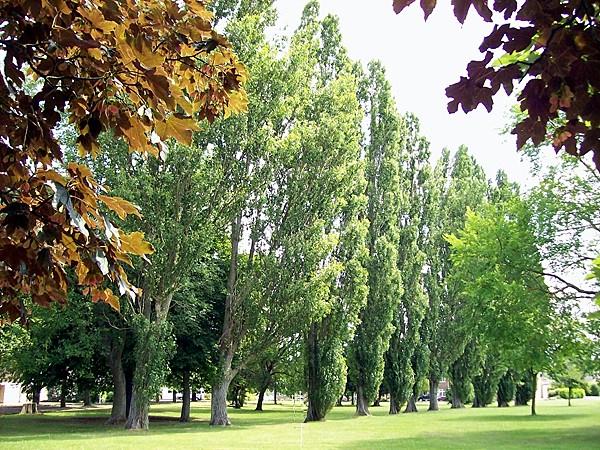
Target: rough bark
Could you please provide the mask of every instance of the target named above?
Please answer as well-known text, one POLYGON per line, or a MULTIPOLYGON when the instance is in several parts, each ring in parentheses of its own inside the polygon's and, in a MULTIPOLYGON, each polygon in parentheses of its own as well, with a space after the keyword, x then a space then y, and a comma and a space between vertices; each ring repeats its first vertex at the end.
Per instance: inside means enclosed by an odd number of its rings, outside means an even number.
POLYGON ((111 415, 107 422, 109 424, 114 424, 126 421, 127 411, 126 381, 122 361, 122 356, 124 348, 124 340, 118 340, 118 342, 112 342, 109 358, 109 364, 113 380, 113 397, 111 415))
POLYGON ((438 387, 439 381, 433 378, 429 378, 429 406, 428 411, 439 411, 438 396, 438 387))
POLYGON ((226 377, 219 383, 213 384, 211 391, 211 416, 210 425, 215 426, 227 426, 231 425, 227 412, 227 394, 231 380, 226 377))
POLYGON ((362 386, 357 386, 357 394, 356 411, 356 415, 361 416, 370 416, 369 407, 369 402, 364 393, 362 386))
POLYGON ((395 415, 399 413, 400 411, 401 406, 397 400, 391 392, 390 394, 390 399, 389 414, 391 415, 395 415))
POLYGON ((191 409, 190 400, 191 395, 190 390, 190 371, 183 371, 183 381, 182 404, 181 413, 179 421, 182 422, 190 422, 190 407, 191 409))
POLYGON ((319 394, 319 374, 318 351, 317 327, 315 323, 311 323, 309 332, 307 338, 307 349, 308 357, 307 361, 308 397, 308 407, 305 422, 320 421, 324 419, 324 415, 322 410, 321 399, 318 398, 319 394))
POLYGON ((136 387, 134 384, 133 388, 130 408, 127 420, 125 426, 126 429, 133 430, 147 430, 149 425, 149 420, 148 416, 149 410, 149 405, 142 394, 141 397, 136 391, 136 387))
POLYGON ((411 395, 407 403, 404 413, 407 413, 418 412, 418 410, 416 404, 416 400, 414 395, 411 395))

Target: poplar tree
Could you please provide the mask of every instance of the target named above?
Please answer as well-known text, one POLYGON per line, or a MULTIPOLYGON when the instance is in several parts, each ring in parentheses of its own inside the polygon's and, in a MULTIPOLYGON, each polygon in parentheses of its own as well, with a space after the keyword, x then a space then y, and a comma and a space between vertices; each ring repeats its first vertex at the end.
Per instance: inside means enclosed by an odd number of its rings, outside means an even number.
POLYGON ((402 404, 409 402, 406 411, 417 411, 413 391, 426 365, 428 352, 419 346, 421 325, 427 305, 427 300, 423 287, 422 272, 425 260, 426 230, 423 226, 424 216, 427 212, 426 204, 428 195, 425 189, 429 171, 428 162, 429 156, 428 143, 419 133, 419 122, 415 116, 408 114, 403 121, 406 135, 399 161, 401 202, 398 213, 398 224, 400 224, 397 267, 402 275, 404 290, 401 300, 394 314, 394 325, 395 329, 390 342, 390 347, 386 353, 385 384, 390 394, 390 414, 398 413, 402 404))
POLYGON ((383 378, 384 364, 384 355, 388 348, 390 339, 394 329, 392 321, 402 293, 402 284, 400 272, 398 268, 398 246, 399 240, 398 217, 401 195, 399 179, 399 156, 404 134, 403 124, 396 111, 389 83, 385 78, 384 70, 380 62, 371 62, 369 66, 369 108, 368 115, 370 123, 368 146, 366 146, 367 180, 367 193, 368 201, 366 214, 370 222, 367 240, 370 257, 368 264, 368 280, 369 292, 366 305, 360 315, 360 322, 350 350, 351 379, 356 387, 357 397, 357 415, 369 415, 368 406, 375 399, 383 378))

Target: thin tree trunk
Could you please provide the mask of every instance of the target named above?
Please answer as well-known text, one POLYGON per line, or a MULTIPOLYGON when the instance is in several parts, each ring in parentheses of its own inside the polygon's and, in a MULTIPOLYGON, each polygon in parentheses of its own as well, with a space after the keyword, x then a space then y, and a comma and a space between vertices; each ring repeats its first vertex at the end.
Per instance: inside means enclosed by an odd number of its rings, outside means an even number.
POLYGON ((190 375, 189 371, 184 371, 183 376, 183 383, 182 402, 181 415, 179 421, 182 422, 190 422, 190 407, 191 409, 190 400, 190 375))
POLYGON ((133 394, 133 371, 128 369, 125 373, 125 390, 126 418, 128 418, 130 413, 133 394))
POLYGON ((390 399, 389 414, 391 415, 395 415, 399 413, 400 411, 401 406, 398 402, 393 393, 390 393, 390 399))
POLYGON ((407 405, 404 411, 404 413, 407 413, 418 412, 418 410, 416 404, 416 400, 414 395, 411 395, 407 403, 407 405))
POLYGON ((111 415, 107 422, 109 424, 114 424, 124 422, 127 414, 126 383, 125 374, 122 363, 122 355, 124 348, 124 341, 120 338, 117 343, 112 342, 109 358, 109 364, 113 380, 113 397, 111 415))
POLYGON ((66 399, 67 391, 66 380, 63 380, 61 383, 60 402, 60 406, 61 408, 65 408, 66 406, 66 399))
POLYGON ((268 387, 268 383, 262 386, 259 392, 257 403, 255 410, 258 411, 263 411, 263 403, 265 394, 268 387))
POLYGON ((176 403, 177 401, 177 391, 173 390, 172 393, 172 403, 176 403))
POLYGON ((198 401, 197 398, 197 393, 194 389, 191 394, 191 400, 192 402, 196 402, 198 401))
POLYGON ((220 339, 220 357, 219 374, 212 386, 211 395, 211 415, 210 426, 227 426, 231 425, 227 412, 227 394, 229 386, 235 375, 232 371, 233 357, 237 347, 238 339, 235 319, 233 310, 236 305, 236 289, 239 254, 239 245, 241 237, 242 221, 242 213, 239 213, 231 223, 231 252, 229 270, 227 280, 227 293, 225 301, 225 308, 223 322, 223 330, 220 339))
POLYGON ((274 405, 277 405, 277 394, 276 385, 274 385, 273 388, 273 394, 274 402, 273 400, 274 405))
POLYGON ((363 387, 359 385, 357 388, 357 398, 356 411, 356 415, 361 416, 366 416, 370 415, 368 407, 369 403, 367 399, 364 394, 363 387))
POLYGON ((438 380, 434 378, 429 378, 429 406, 428 411, 439 411, 438 396, 438 384, 439 384, 438 380))
POLYGON ((531 415, 533 416, 537 415, 536 410, 537 379, 537 372, 532 371, 532 398, 531 411, 531 415))
POLYGON ((571 404, 572 392, 572 388, 570 385, 568 388, 568 405, 570 408, 571 404))

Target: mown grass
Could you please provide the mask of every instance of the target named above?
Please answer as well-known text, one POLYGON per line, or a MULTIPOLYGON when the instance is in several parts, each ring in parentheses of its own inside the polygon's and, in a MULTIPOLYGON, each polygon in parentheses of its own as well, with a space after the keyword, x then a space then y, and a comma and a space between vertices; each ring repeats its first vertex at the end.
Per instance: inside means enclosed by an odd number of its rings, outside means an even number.
POLYGON ((372 417, 354 417, 354 409, 349 406, 334 408, 326 422, 303 424, 305 405, 267 405, 264 412, 254 412, 251 405, 241 410, 230 410, 233 426, 225 428, 213 428, 208 426, 209 408, 207 401, 193 404, 191 423, 183 424, 177 422, 180 404, 167 404, 153 405, 151 409, 151 429, 147 432, 129 432, 118 426, 108 426, 104 424, 109 412, 106 407, 53 412, 37 416, 0 415, 0 448, 39 449, 121 449, 130 448, 153 449, 159 448, 264 449, 306 448, 373 449, 385 448, 432 449, 438 448, 459 449, 481 449, 490 448, 513 449, 557 449, 564 448, 585 449, 600 448, 600 401, 596 399, 577 400, 572 407, 566 406, 566 401, 558 400, 540 402, 538 416, 532 418, 527 407, 450 410, 445 405, 440 412, 426 412, 426 404, 421 405, 422 413, 393 416, 387 415, 387 404, 371 409, 372 417))

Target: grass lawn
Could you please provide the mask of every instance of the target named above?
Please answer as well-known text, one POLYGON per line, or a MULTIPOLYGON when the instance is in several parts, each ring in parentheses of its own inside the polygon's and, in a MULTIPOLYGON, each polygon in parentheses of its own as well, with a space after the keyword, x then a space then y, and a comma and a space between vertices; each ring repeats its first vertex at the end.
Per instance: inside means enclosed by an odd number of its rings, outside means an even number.
POLYGON ((451 410, 445 405, 440 412, 426 412, 426 404, 420 404, 422 413, 388 416, 386 403, 381 407, 371 408, 372 417, 353 417, 354 409, 350 406, 335 408, 325 422, 302 424, 305 410, 304 406, 280 405, 267 405, 263 413, 254 412, 251 404, 241 410, 229 410, 233 426, 226 428, 212 428, 208 426, 209 402, 194 403, 192 409, 193 422, 184 425, 177 422, 180 405, 166 403, 151 406, 151 429, 147 432, 128 432, 117 426, 104 426, 109 410, 105 407, 52 412, 37 416, 0 415, 0 448, 64 449, 169 448, 214 448, 218 449, 241 448, 338 448, 342 449, 411 448, 422 449, 445 448, 467 449, 498 448, 504 449, 563 448, 585 449, 600 448, 600 400, 596 399, 574 400, 572 408, 562 400, 539 402, 538 417, 529 417, 529 408, 522 407, 451 410))

